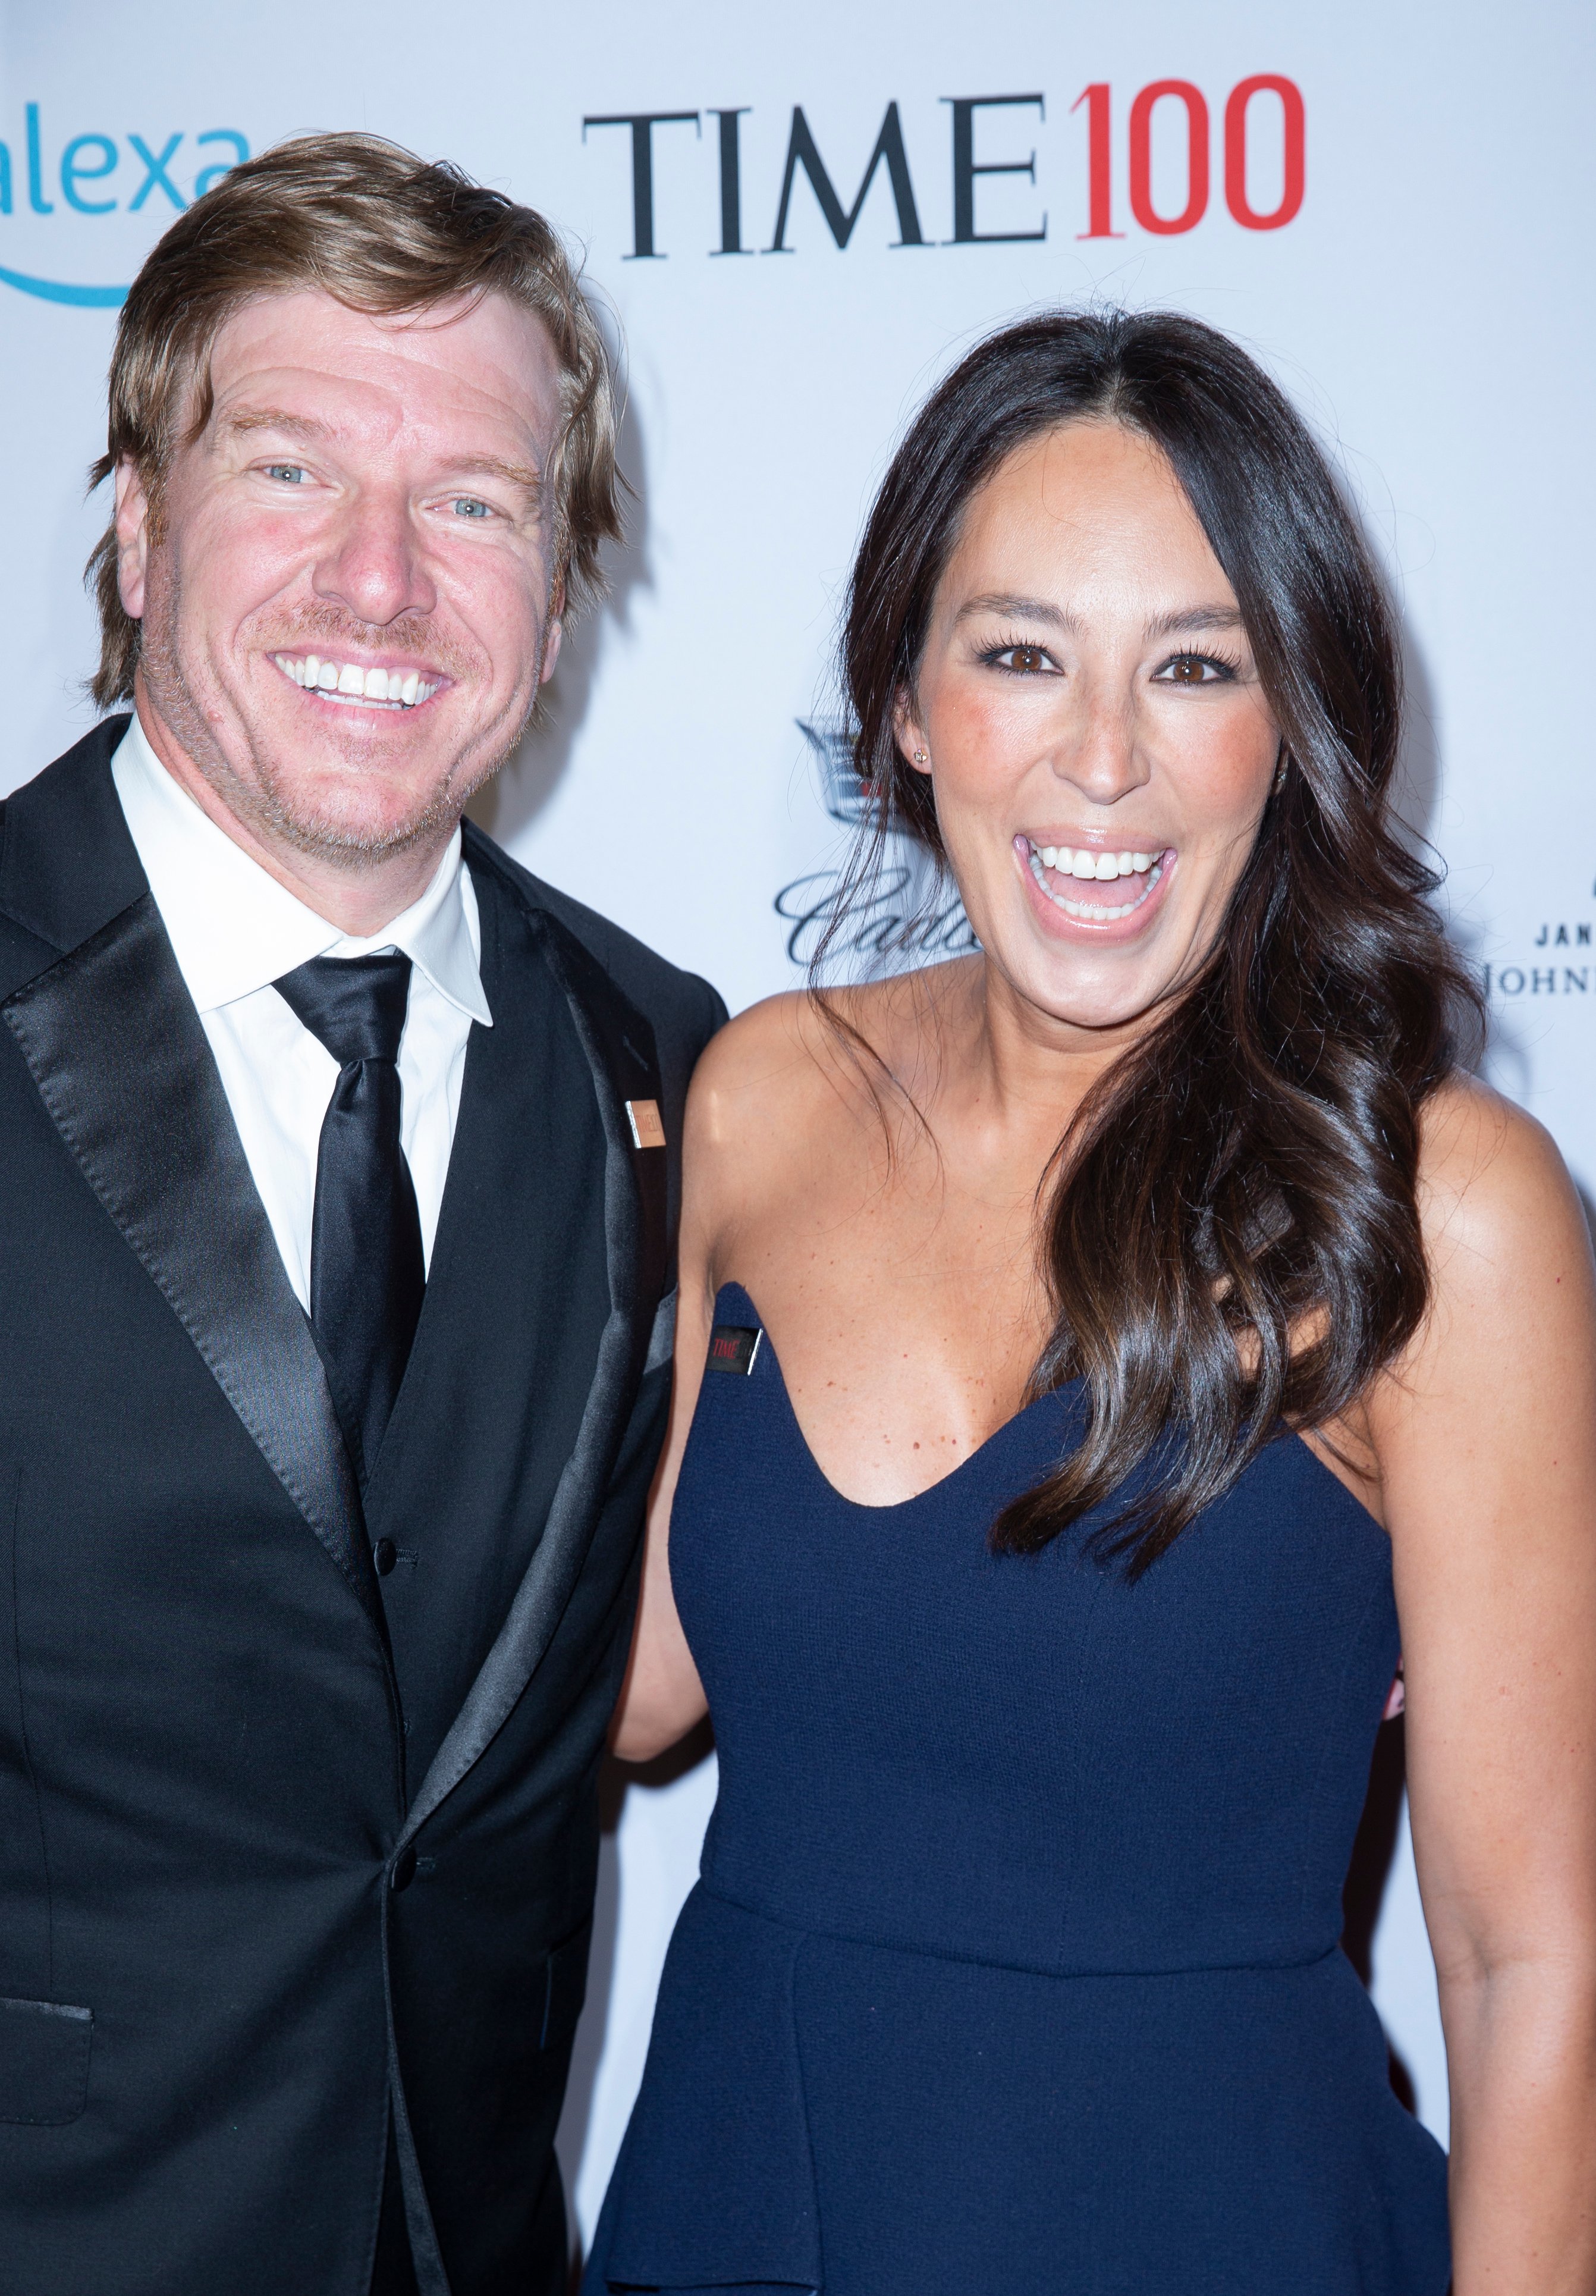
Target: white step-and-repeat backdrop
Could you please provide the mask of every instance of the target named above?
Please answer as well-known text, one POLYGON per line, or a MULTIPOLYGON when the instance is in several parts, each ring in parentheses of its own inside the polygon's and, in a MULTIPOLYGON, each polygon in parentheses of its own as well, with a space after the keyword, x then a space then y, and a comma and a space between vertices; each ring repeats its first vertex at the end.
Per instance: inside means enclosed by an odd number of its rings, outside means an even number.
MULTIPOLYGON (((839 593, 864 504, 907 413, 976 334, 1035 306, 1088 299, 1189 308, 1233 332, 1269 365, 1330 441, 1389 570, 1404 622, 1413 707, 1407 805, 1446 861, 1454 931, 1489 983, 1494 1078, 1551 1127, 1582 1184, 1596 1187, 1596 797, 1591 782, 1592 246, 1596 19, 1584 1, 1350 0, 1330 11, 1246 0, 987 10, 945 0, 810 0, 801 11, 730 1, 429 4, 72 0, 53 9, 8 0, 0 11, 0 614, 11 669, 0 790, 24 781, 85 728, 94 633, 78 576, 104 512, 82 488, 103 436, 103 375, 118 299, 151 241, 218 169, 288 134, 356 126, 450 159, 551 213, 581 248, 629 346, 626 464, 640 497, 610 604, 561 658, 551 717, 482 808, 485 820, 529 865, 719 984, 733 1009, 798 980, 847 832, 829 663, 839 593)), ((658 1967, 715 1790, 712 1759, 613 1791, 593 1984, 562 2141, 583 2225, 591 2225, 640 2070, 658 1967)), ((1371 1847, 1396 1839, 1372 1944, 1372 1987, 1423 2119, 1445 2136, 1445 2068, 1417 1893, 1387 1761, 1371 1847)))

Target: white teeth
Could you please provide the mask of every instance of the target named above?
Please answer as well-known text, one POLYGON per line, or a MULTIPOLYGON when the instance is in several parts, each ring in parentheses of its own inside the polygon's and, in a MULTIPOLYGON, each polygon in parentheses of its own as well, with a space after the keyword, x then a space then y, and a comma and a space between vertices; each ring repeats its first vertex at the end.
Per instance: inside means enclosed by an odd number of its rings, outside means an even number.
MULTIPOLYGON (((1145 872, 1136 872, 1135 864, 1139 857, 1131 856, 1131 873, 1145 873, 1146 881, 1127 902, 1114 906, 1073 900, 1050 888, 1043 871, 1051 865, 1044 860, 1047 849, 1031 848, 1031 872, 1048 898, 1072 916, 1098 924, 1129 915, 1148 899, 1163 877, 1161 861, 1149 857, 1145 872)), ((1106 875, 1116 877, 1119 874, 1119 856, 1103 856, 1112 865, 1106 875)), ((1093 857, 1084 854, 1081 857, 1091 861, 1093 857)), ((1077 873, 1066 873, 1060 865, 1059 874, 1077 873)), ((1091 873, 1095 877, 1098 873, 1094 866, 1091 873)))
POLYGON ((1073 916, 1100 924, 1129 915, 1148 899, 1163 877, 1163 856, 1141 853, 1097 854, 1084 849, 1074 853, 1068 848, 1036 847, 1030 846, 1030 865, 1038 885, 1050 900, 1073 916), (1116 906, 1071 900, 1050 883, 1044 872, 1054 869, 1057 878, 1072 875, 1104 882, 1134 873, 1145 879, 1128 901, 1116 906))
POLYGON ((1143 852, 1122 851, 1117 854, 1099 852, 1089 849, 1072 849, 1066 846, 1032 846, 1032 852, 1044 867, 1084 880, 1109 882, 1133 874, 1145 874, 1155 865, 1157 856, 1143 852))
POLYGON ((309 654, 300 658, 278 653, 272 658, 277 667, 298 685, 344 700, 372 701, 389 707, 410 708, 430 699, 438 689, 438 680, 425 681, 420 673, 340 664, 309 654))

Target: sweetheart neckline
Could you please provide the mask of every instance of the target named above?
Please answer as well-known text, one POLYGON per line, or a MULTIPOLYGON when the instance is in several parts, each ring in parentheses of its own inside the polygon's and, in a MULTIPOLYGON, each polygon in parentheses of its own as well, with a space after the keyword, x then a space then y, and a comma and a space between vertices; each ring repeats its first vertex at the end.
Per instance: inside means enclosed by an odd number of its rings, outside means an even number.
POLYGON ((720 1301, 728 1290, 740 1293, 752 1311, 774 1370, 786 1413, 809 1468, 836 1503, 856 1513, 880 1516, 899 1513, 948 1488, 1025 1420, 1046 1404, 1056 1404, 1078 1381, 1036 1397, 1012 1414, 944 1475, 904 1499, 881 1503, 858 1500, 839 1490, 820 1463, 795 1408, 781 1359, 757 1304, 746 1286, 733 1280, 723 1284, 716 1296, 716 1321, 720 1301))
MULTIPOLYGON (((737 1292, 749 1305, 773 1365, 783 1407, 810 1472, 837 1504, 857 1513, 881 1516, 900 1513, 948 1488, 1028 1417, 1046 1404, 1056 1402, 1083 1383, 1078 1378, 1036 1397, 1006 1420, 947 1473, 904 1499, 881 1503, 857 1500, 840 1491, 821 1464, 794 1406, 781 1360, 756 1300, 746 1286, 732 1278, 716 1290, 715 1321, 725 1292, 737 1292)), ((1384 1525, 1327 1464, 1297 1429, 1285 1430, 1290 1440, 1322 1478, 1387 1540, 1390 1537, 1384 1525)))

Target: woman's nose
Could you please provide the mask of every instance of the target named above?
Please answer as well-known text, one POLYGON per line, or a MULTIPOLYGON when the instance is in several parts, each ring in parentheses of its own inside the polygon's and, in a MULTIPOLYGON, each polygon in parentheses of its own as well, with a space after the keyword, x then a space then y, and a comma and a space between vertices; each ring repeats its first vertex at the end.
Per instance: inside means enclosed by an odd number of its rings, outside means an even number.
POLYGON ((1093 805, 1109 806, 1149 780, 1150 767, 1142 747, 1135 711, 1117 698, 1105 695, 1089 698, 1077 722, 1068 729, 1052 759, 1055 775, 1076 788, 1093 805))

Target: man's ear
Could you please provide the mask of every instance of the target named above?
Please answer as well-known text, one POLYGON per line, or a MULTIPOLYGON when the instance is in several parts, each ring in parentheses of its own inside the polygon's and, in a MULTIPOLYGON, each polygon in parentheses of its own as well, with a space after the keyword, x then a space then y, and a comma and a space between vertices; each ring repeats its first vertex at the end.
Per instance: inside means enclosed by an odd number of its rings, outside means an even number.
POLYGON ((114 528, 117 540, 119 592, 124 610, 132 619, 141 619, 144 608, 151 522, 151 504, 144 478, 130 457, 121 459, 114 474, 115 497, 114 528))
POLYGON ((552 674, 560 653, 563 635, 563 618, 566 596, 565 577, 562 572, 557 576, 552 586, 544 633, 539 683, 546 682, 552 674))

